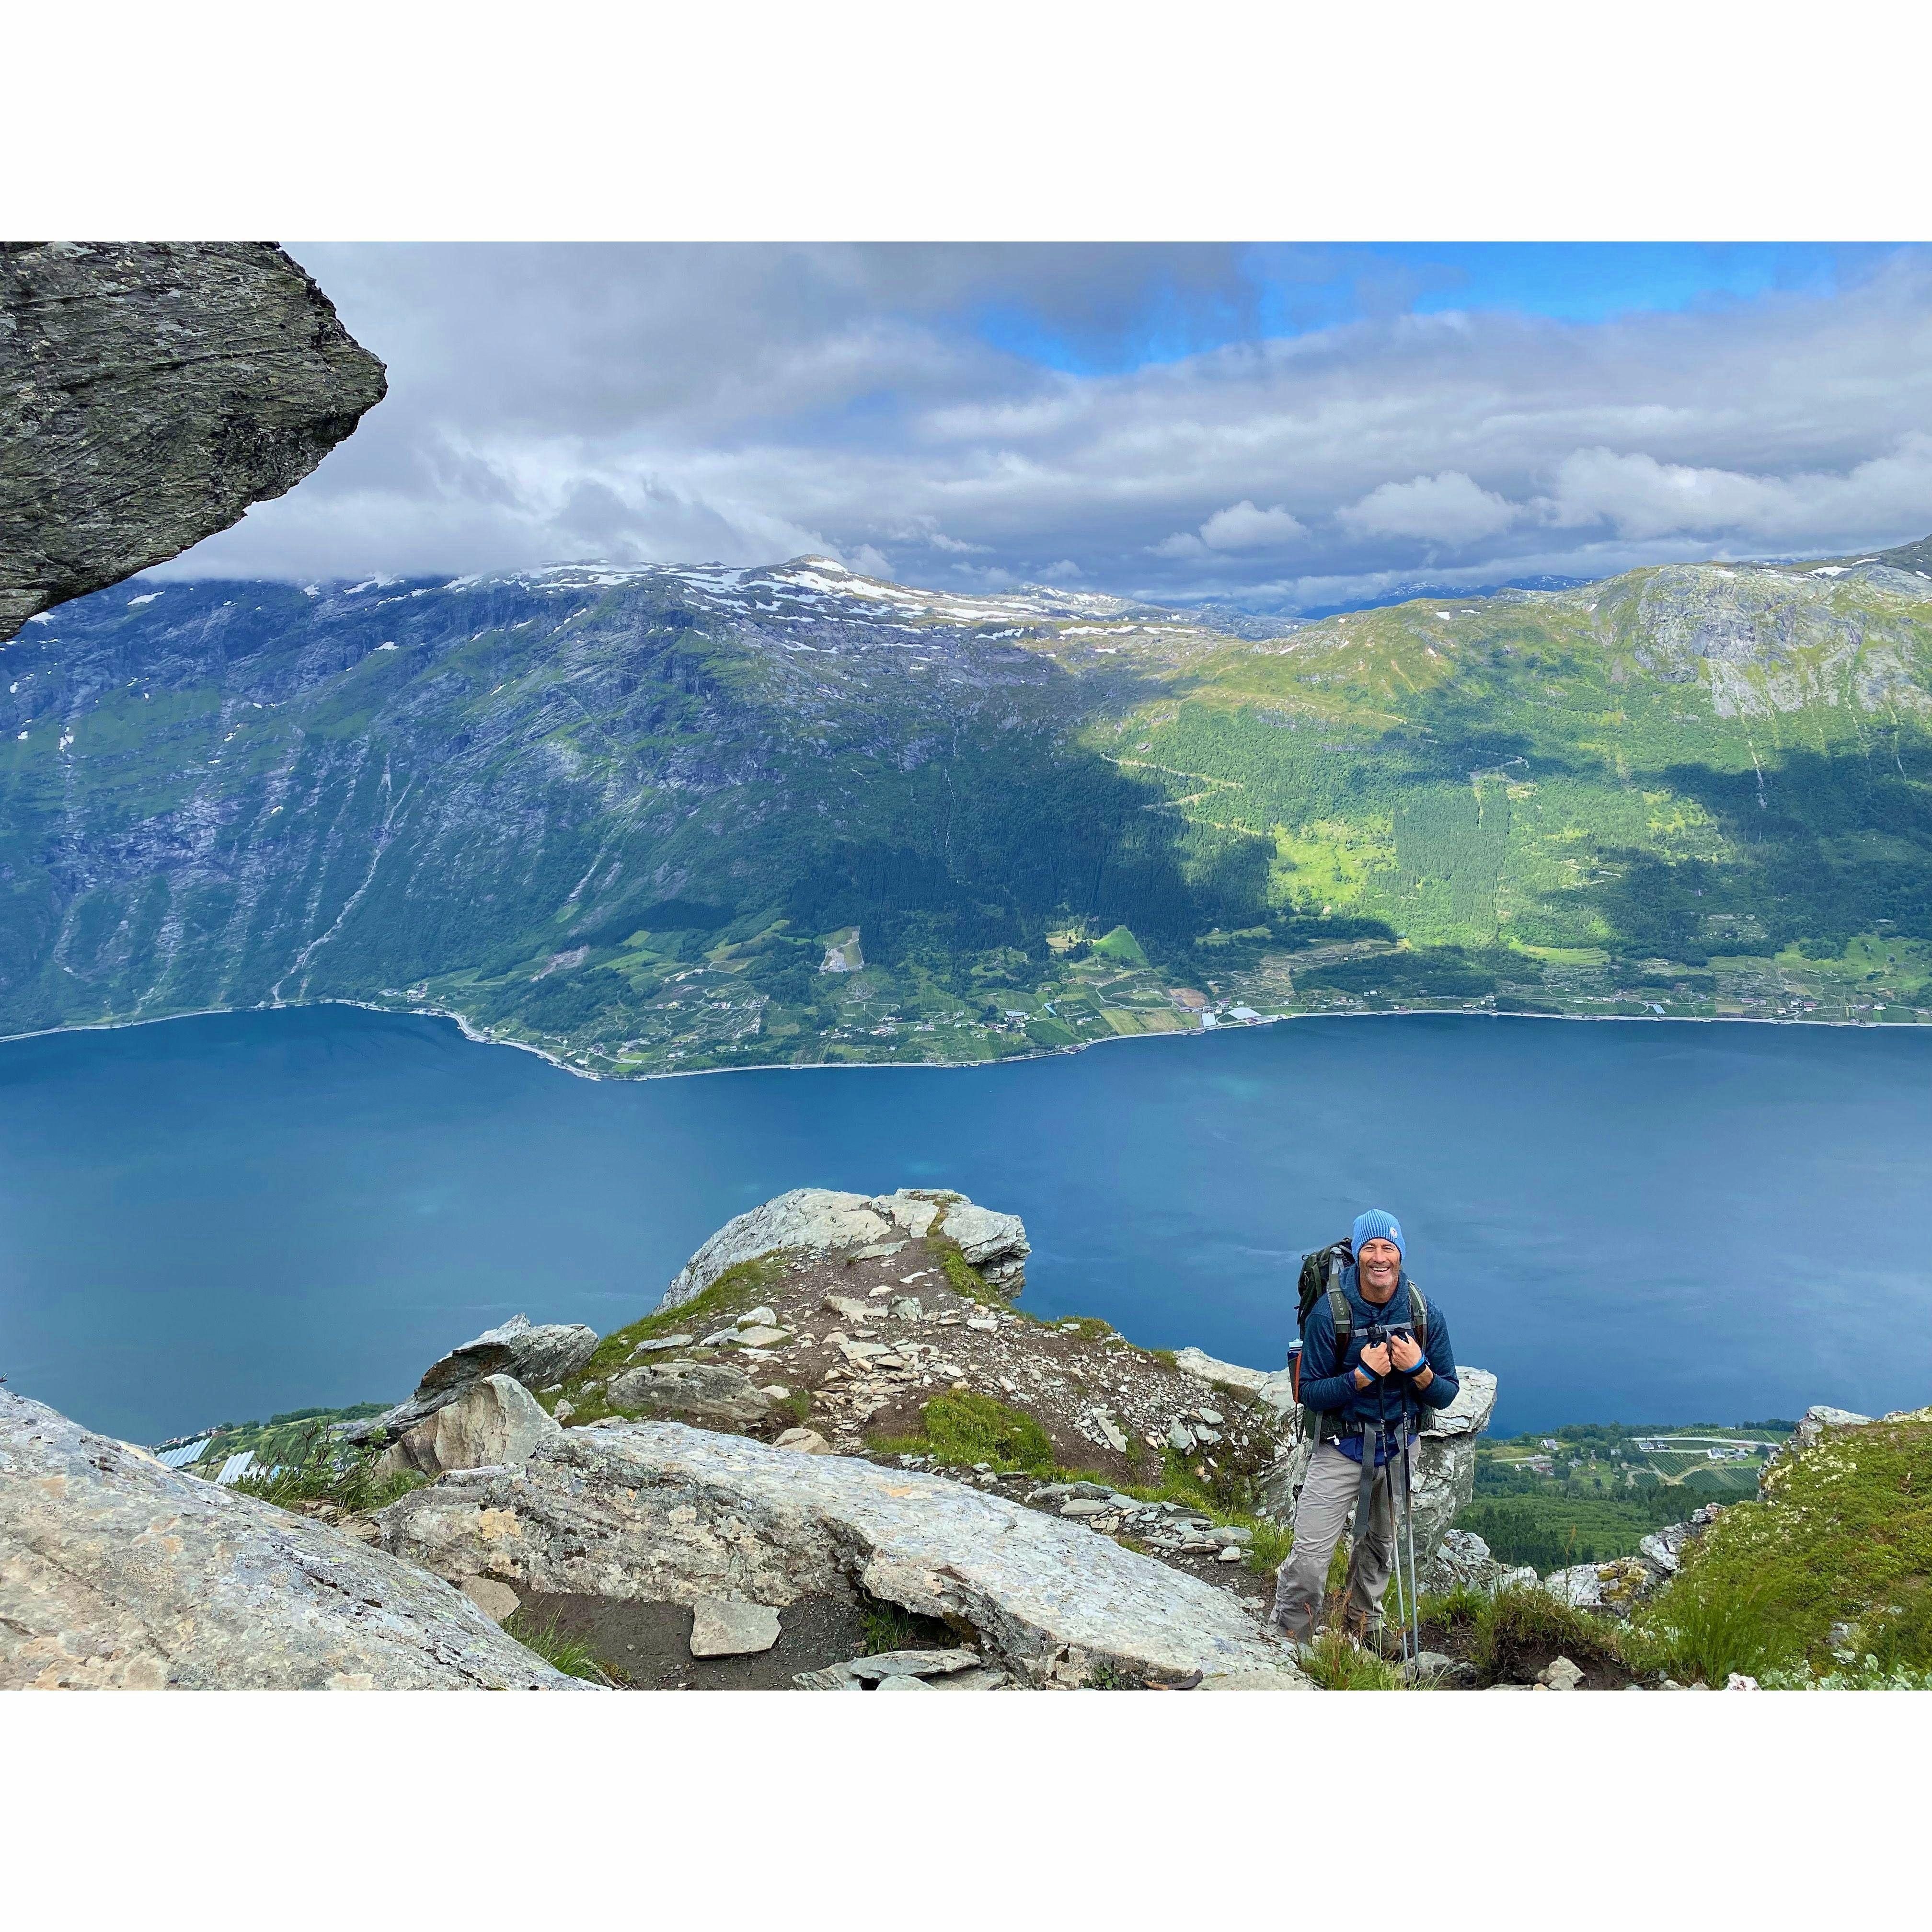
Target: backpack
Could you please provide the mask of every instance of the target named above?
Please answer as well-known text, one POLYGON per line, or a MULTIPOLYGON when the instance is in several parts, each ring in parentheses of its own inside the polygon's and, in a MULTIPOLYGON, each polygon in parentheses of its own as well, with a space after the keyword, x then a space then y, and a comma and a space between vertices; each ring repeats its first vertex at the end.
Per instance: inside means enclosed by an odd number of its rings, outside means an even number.
MULTIPOLYGON (((1327 1299, 1336 1342, 1338 1360, 1345 1357, 1352 1337, 1352 1309, 1342 1286, 1342 1276, 1354 1262, 1351 1242, 1346 1238, 1302 1257, 1298 1284, 1298 1339, 1288 1353, 1294 1401, 1300 1404, 1300 1380, 1302 1350, 1309 1320, 1317 1302, 1327 1299)), ((1316 1412, 1304 1405, 1300 1410, 1304 1433, 1316 1442, 1339 1432, 1339 1415, 1334 1412, 1316 1412)), ((1428 1306, 1419 1287, 1409 1281, 1409 1324, 1419 1344, 1427 1349, 1428 1306)))

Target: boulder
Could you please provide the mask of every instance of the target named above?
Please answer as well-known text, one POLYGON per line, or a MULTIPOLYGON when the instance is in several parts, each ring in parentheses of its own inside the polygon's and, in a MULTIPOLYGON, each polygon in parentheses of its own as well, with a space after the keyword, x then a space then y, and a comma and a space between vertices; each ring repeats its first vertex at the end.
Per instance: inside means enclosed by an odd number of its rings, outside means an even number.
POLYGON ((820 1455, 830 1454, 830 1444, 820 1433, 808 1428, 800 1426, 786 1430, 775 1438, 774 1446, 802 1454, 820 1455))
POLYGON ((238 520, 251 504, 280 495, 309 473, 386 392, 383 365, 350 337, 321 290, 284 250, 266 242, 14 242, 0 248, 0 644, 34 614, 163 562, 238 520))
POLYGON ((596 1332, 584 1324, 531 1324, 526 1314, 521 1314, 460 1346, 430 1366, 410 1400, 350 1431, 350 1440, 391 1442, 459 1396, 476 1382, 493 1375, 506 1376, 530 1389, 542 1389, 568 1381, 586 1364, 598 1346, 596 1332))
POLYGON ((772 1412, 772 1400, 742 1371, 723 1364, 679 1361, 631 1369, 611 1379, 606 1394, 612 1408, 628 1412, 650 1411, 688 1418, 698 1423, 720 1428, 742 1427, 765 1420, 772 1412))
POLYGON ((756 1441, 663 1422, 635 1422, 574 1430, 543 1445, 517 1471, 448 1475, 380 1513, 386 1547, 454 1581, 480 1575, 530 1589, 658 1603, 722 1596, 782 1607, 812 1596, 854 1602, 863 1593, 974 1634, 985 1663, 1036 1687, 1080 1685, 1103 1665, 1122 1678, 1168 1680, 1202 1673, 1294 1672, 1288 1653, 1238 1597, 1066 1521, 950 1480, 836 1456, 800 1456, 756 1441))
POLYGON ((505 1375, 491 1375, 483 1378, 398 1437, 385 1452, 380 1467, 399 1471, 411 1470, 433 1476, 449 1470, 521 1462, 544 1438, 561 1433, 560 1425, 547 1414, 522 1384, 505 1375))
POLYGON ((804 1188, 790 1191, 731 1220, 704 1243, 669 1285, 659 1304, 660 1310, 680 1306, 704 1292, 730 1268, 768 1256, 788 1252, 813 1255, 883 1246, 892 1237, 922 1238, 937 1221, 973 1264, 1009 1282, 1030 1250, 1021 1219, 981 1208, 964 1197, 922 1190, 902 1190, 890 1196, 866 1196, 824 1189, 804 1188))
POLYGON ((90 1432, 51 1409, 0 1389, 0 1688, 368 1689, 584 1689, 502 1633, 482 1608, 438 1578, 313 1520, 162 1466, 146 1452, 90 1432))

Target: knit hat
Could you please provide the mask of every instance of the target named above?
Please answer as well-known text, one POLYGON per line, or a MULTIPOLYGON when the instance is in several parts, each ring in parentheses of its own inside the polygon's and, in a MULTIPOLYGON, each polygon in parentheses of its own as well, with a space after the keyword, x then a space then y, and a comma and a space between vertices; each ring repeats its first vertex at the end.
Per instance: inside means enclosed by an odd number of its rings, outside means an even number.
POLYGON ((1360 1214, 1353 1222, 1351 1246, 1358 1258, 1367 1240, 1379 1238, 1391 1242, 1400 1252, 1406 1248, 1400 1223, 1392 1214, 1378 1208, 1372 1208, 1360 1214))

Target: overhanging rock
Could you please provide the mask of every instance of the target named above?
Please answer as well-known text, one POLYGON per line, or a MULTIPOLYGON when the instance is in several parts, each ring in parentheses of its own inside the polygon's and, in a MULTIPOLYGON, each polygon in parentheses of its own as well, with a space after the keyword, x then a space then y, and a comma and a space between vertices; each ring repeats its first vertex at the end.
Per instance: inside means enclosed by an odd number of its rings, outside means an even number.
POLYGON ((48 243, 0 244, 0 644, 34 614, 168 560, 302 480, 386 393, 383 366, 347 334, 326 296, 283 250, 266 242, 48 243))
POLYGON ((521 1468, 450 1476, 392 1504, 380 1515, 386 1547, 456 1582, 478 1575, 540 1592, 683 1604, 720 1596, 782 1608, 808 1596, 852 1600, 862 1592, 972 1633, 985 1660, 1038 1688, 1082 1685, 1103 1670, 1128 1681, 1170 1682, 1252 1672, 1300 1686, 1284 1646, 1263 1631, 1257 1616, 1232 1594, 1133 1552, 1083 1528, 938 1477, 884 1468, 860 1459, 797 1454, 747 1438, 658 1422, 596 1425, 543 1444, 521 1468))

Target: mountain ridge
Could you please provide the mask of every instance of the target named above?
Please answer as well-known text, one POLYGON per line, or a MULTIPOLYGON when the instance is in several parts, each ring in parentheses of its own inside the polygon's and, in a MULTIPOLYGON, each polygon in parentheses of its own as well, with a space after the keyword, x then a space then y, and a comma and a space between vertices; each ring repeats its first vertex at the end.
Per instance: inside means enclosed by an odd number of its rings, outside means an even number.
POLYGON ((146 579, 44 613, 0 654, 0 1027, 9 1034, 320 998, 452 1013, 470 1029, 602 1076, 846 1060, 976 1060, 1284 1013, 1442 1006, 1480 1010, 1896 1019, 1932 1006, 1932 578, 1876 556, 1847 566, 1664 565, 1569 590, 1420 600, 1252 633, 1192 612, 1052 586, 964 595, 893 585, 809 555, 762 568, 576 564, 458 578, 298 586, 146 579))

